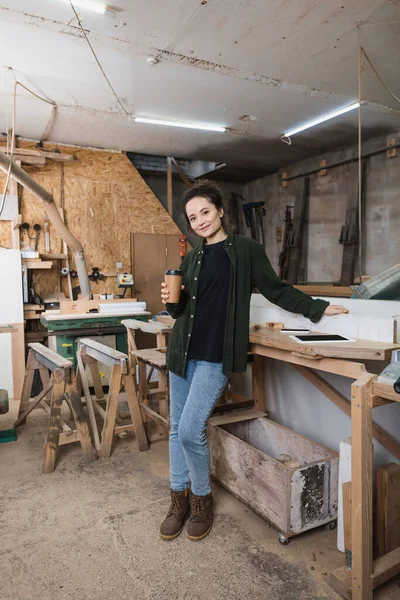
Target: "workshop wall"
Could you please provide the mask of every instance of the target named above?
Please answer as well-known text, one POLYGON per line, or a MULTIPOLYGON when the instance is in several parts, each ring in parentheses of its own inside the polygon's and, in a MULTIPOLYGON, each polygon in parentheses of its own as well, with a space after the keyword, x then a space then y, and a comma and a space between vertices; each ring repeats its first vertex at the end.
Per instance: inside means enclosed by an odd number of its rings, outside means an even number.
MULTIPOLYGON (((76 161, 63 163, 47 160, 44 167, 24 167, 28 173, 53 195, 57 206, 61 205, 63 195, 65 220, 71 231, 84 246, 89 273, 94 265, 107 276, 105 280, 92 285, 92 293, 115 292, 116 262, 123 262, 123 270, 130 270, 130 233, 180 234, 178 228, 135 168, 124 154, 120 153, 65 147, 60 147, 61 152, 75 155, 76 161)), ((28 191, 21 189, 21 204, 22 222, 30 223, 32 236, 35 222, 43 226, 45 214, 41 202, 28 191)), ((35 289, 38 294, 55 292, 59 289, 59 266, 55 261, 50 271, 35 270, 35 289)), ((0 245, 11 248, 10 222, 0 222, 0 245)), ((51 253, 62 253, 61 241, 50 224, 51 253)), ((39 252, 45 253, 44 236, 42 231, 39 241, 39 252)), ((24 148, 34 148, 34 144, 25 142, 20 144, 24 148)), ((55 151, 55 145, 45 144, 45 150, 55 151)), ((27 237, 21 235, 22 245, 26 245, 27 237)), ((4 184, 4 177, 0 177, 0 188, 4 184)), ((74 270, 75 266, 70 255, 70 265, 74 270)))
MULTIPOLYGON (((352 163, 327 171, 326 175, 315 174, 310 177, 310 206, 307 281, 312 282, 334 282, 340 279, 343 246, 338 243, 341 228, 345 221, 348 196, 358 194, 358 182, 357 163, 352 163)), ((397 157, 387 158, 386 153, 367 158, 365 205, 363 209, 363 274, 373 276, 400 262, 400 153, 397 149, 397 157)), ((357 145, 349 149, 329 153, 292 165, 273 175, 251 182, 245 186, 245 197, 248 202, 265 201, 268 210, 265 218, 266 240, 266 249, 274 268, 278 269, 278 260, 282 245, 279 229, 284 227, 284 218, 286 206, 295 204, 301 198, 304 182, 303 178, 289 182, 286 188, 282 188, 282 171, 287 172, 289 177, 306 171, 320 168, 320 160, 325 159, 328 165, 343 160, 357 156, 357 145)), ((385 137, 375 138, 363 144, 362 152, 366 153, 386 146, 389 138, 400 138, 400 132, 385 137)), ((245 235, 251 235, 242 218, 240 232, 245 235)))

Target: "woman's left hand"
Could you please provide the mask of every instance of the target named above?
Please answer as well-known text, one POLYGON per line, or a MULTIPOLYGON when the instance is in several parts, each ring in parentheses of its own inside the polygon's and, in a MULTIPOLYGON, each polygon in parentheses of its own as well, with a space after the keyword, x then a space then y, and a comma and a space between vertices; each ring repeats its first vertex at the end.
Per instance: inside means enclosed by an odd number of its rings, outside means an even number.
POLYGON ((332 316, 340 314, 348 314, 349 312, 350 311, 343 306, 341 305, 329 305, 326 309, 323 314, 327 316, 332 316))

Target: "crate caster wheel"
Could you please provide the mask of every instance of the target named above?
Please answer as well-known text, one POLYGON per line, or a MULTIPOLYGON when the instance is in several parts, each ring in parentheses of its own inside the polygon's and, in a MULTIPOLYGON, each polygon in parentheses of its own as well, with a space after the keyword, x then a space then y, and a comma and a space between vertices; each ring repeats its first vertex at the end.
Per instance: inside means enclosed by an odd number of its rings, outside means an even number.
POLYGON ((284 534, 279 534, 279 542, 283 545, 288 545, 290 541, 290 538, 285 536, 284 534))
POLYGON ((324 529, 330 531, 336 529, 337 523, 336 521, 332 521, 324 525, 324 529))

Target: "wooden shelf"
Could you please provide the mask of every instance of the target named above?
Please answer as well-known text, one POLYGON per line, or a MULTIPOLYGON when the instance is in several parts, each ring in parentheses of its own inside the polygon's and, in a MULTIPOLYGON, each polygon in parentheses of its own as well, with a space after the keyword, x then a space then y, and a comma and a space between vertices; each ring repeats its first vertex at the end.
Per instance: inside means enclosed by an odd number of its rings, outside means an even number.
POLYGON ((40 259, 26 259, 22 258, 22 264, 26 266, 29 269, 51 269, 53 265, 53 261, 44 261, 40 259))
POLYGON ((40 258, 44 260, 65 260, 68 258, 68 254, 40 254, 40 258))

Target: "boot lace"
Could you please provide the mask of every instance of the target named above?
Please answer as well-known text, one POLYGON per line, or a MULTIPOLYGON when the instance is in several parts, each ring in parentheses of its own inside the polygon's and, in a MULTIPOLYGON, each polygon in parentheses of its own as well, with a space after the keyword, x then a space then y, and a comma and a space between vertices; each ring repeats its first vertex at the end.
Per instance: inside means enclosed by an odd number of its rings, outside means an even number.
POLYGON ((172 494, 171 499, 171 504, 170 508, 169 515, 175 514, 179 516, 182 516, 183 512, 182 507, 181 496, 177 494, 172 494))
POLYGON ((206 504, 205 497, 201 496, 194 496, 193 494, 191 501, 191 513, 193 517, 203 517, 206 510, 206 504))

